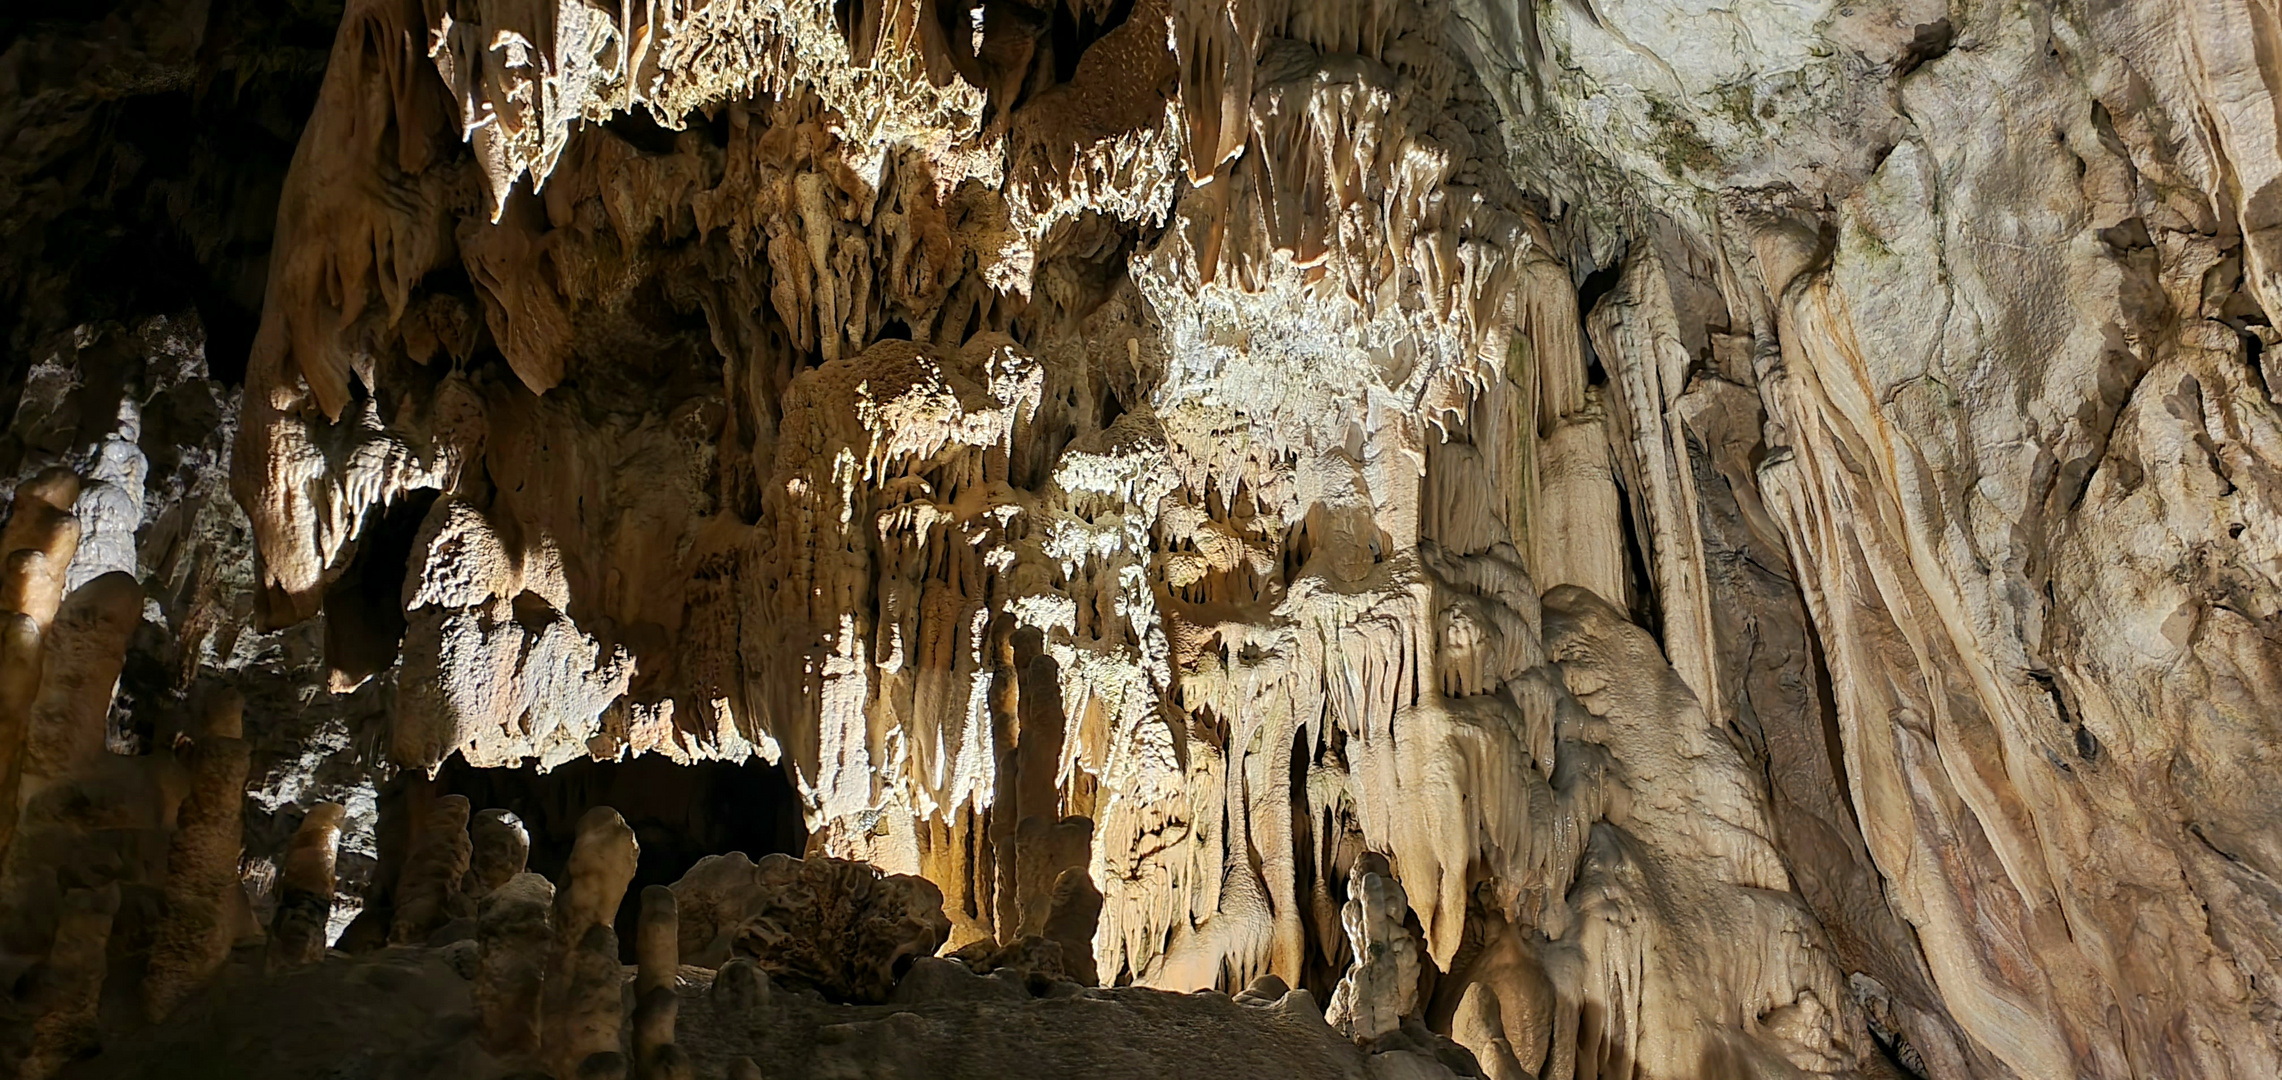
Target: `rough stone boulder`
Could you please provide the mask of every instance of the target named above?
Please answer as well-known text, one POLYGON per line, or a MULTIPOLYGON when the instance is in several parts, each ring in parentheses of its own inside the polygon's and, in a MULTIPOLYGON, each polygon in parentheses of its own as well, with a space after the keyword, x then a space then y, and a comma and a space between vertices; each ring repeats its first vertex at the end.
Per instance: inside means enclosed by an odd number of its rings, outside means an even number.
POLYGON ((951 933, 940 890, 925 878, 887 873, 867 863, 824 857, 802 860, 779 854, 764 857, 757 864, 739 853, 704 859, 673 887, 681 912, 681 948, 699 964, 721 952, 749 958, 780 985, 816 990, 830 1000, 854 1003, 884 1003, 914 959, 935 954, 951 933))

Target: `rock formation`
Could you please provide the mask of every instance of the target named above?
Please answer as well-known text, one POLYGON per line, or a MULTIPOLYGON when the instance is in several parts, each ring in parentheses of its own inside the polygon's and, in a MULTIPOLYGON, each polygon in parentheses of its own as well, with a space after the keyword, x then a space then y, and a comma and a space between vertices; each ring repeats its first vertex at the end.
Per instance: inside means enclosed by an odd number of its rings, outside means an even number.
POLYGON ((471 992, 485 1050, 506 1061, 522 1063, 536 1055, 540 1047, 541 995, 554 941, 551 913, 555 897, 555 887, 543 876, 524 872, 486 895, 480 903, 478 929, 478 966, 471 992))
POLYGON ((686 1054, 676 1045, 676 1025, 678 1020, 680 967, 678 945, 679 929, 675 895, 669 887, 652 885, 641 894, 640 929, 637 951, 639 965, 635 989, 636 1001, 633 1012, 635 1073, 645 1080, 689 1080, 691 1067, 686 1054))
POLYGON ((463 894, 476 902, 526 870, 530 848, 530 839, 527 829, 513 813, 494 808, 482 811, 471 822, 468 830, 471 841, 470 863, 461 887, 463 894))
POLYGON ((686 944, 699 942, 703 953, 713 952, 703 944, 725 937, 732 954, 750 960, 772 980, 815 991, 834 1001, 884 1002, 914 958, 935 955, 950 934, 940 891, 928 880, 902 875, 884 875, 871 865, 828 858, 802 860, 772 854, 755 865, 739 856, 705 860, 671 890, 677 898, 688 894, 707 914, 703 922, 676 922, 676 956, 686 944))
POLYGON ((389 940, 395 944, 423 943, 467 905, 461 884, 470 872, 472 844, 469 834, 470 804, 464 796, 448 795, 438 798, 419 820, 396 887, 389 940))
POLYGON ((338 841, 346 809, 337 803, 321 803, 311 808, 291 838, 278 885, 278 903, 269 934, 267 962, 271 970, 306 966, 321 959, 327 946, 337 886, 338 841))
POLYGON ((1123 1045, 1129 1073, 1531 1077, 2267 1077, 2282 1074, 2282 819, 2266 792, 2282 759, 2282 427, 2271 316, 2282 297, 2282 30, 2260 4, 1665 3, 1660 0, 744 0, 536 5, 444 0, 136 0, 0 16, 0 294, 16 312, 0 352, 0 917, 0 1060, 28 1075, 129 1075, 321 990, 337 1010, 232 1074, 309 1076, 319 1034, 411 1074, 676 1077, 1082 1073, 1123 1045))
MULTIPOLYGON (((1410 909, 1401 886, 1387 875, 1383 861, 1373 868, 1360 861, 1350 875, 1347 901, 1342 910, 1342 921, 1353 958, 1348 972, 1343 976, 1326 1005, 1326 1019, 1343 1034, 1360 1041, 1373 1041, 1400 1029, 1403 1017, 1418 1012, 1418 993, 1422 970, 1419 946, 1405 924, 1410 909)), ((1274 985, 1255 980, 1252 988, 1266 998, 1274 985)), ((1273 974, 1260 979, 1278 979, 1273 974)))
POLYGON ((155 1022, 171 1014, 176 1006, 216 975, 227 960, 237 932, 237 916, 246 903, 239 879, 244 791, 251 750, 242 737, 243 699, 233 691, 222 691, 207 705, 204 725, 187 747, 188 791, 175 814, 174 835, 166 859, 165 910, 152 942, 144 988, 146 1015, 155 1022))

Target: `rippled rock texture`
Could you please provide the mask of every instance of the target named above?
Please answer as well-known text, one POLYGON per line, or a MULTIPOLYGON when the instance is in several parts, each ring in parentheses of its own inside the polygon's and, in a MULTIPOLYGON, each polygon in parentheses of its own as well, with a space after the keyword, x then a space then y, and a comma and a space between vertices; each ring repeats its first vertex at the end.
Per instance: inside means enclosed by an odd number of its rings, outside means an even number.
POLYGON ((216 995, 255 1003, 289 977, 472 988, 483 1050, 437 1035, 431 1069, 668 1077, 770 1067, 907 1069, 1030 1037, 1078 1069, 1059 1024, 1187 1030, 1198 1074, 1232 1067, 1259 1016, 1307 1029, 1243 1065, 1390 1077, 2268 1077, 2281 1074, 2282 422, 2270 383, 2282 286, 2282 21, 2244 0, 2093 4, 1436 0, 346 0, 342 6, 142 0, 96 15, 33 10, 0 56, 0 216, 12 329, 0 685, 0 924, 25 1074, 155 1052, 216 995), (672 986, 761 1001, 757 956, 869 1011, 846 1023, 722 1011, 729 1047, 673 1050, 672 986), (916 1004, 980 971, 1029 1004, 945 1020, 916 1004), (1243 994, 1192 1023, 1166 997, 1070 997, 1089 983, 1243 994), (141 278, 118 252, 136 230, 170 238, 141 278), (845 950, 800 926, 888 926, 845 950), (750 767, 786 794, 730 800, 750 767), (613 963, 644 965, 620 1010, 613 963))

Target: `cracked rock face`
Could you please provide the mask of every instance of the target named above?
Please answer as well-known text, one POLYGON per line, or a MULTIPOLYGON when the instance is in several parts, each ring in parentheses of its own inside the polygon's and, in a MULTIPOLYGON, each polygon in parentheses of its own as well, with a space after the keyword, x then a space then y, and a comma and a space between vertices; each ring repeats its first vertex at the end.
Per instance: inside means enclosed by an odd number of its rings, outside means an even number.
POLYGON ((0 439, 0 952, 15 986, 0 1051, 27 1074, 130 1068, 306 977, 404 1031, 473 1010, 469 1040, 371 1038, 376 1070, 740 1077, 758 1064, 916 1075, 953 1056, 1086 1066, 1088 1024, 1179 1072, 1176 1030, 1211 1032, 1193 1062, 1372 1076, 2270 1077, 2282 1073, 2282 815, 2267 794, 2282 760, 2282 436, 2271 312, 2282 299, 2282 68, 2273 13, 2242 0, 2124 5, 1452 0, 733 0, 541 5, 450 0, 138 0, 100 18, 36 10, 0 54, 0 217, 9 429, 0 439), (610 982, 643 889, 639 1007, 622 1021, 610 982), (782 788, 778 801, 716 798, 746 768, 782 788), (213 703, 243 700, 241 727, 210 731, 213 703), (156 236, 147 268, 120 255, 125 234, 156 236), (701 838, 772 834, 776 854, 701 838))

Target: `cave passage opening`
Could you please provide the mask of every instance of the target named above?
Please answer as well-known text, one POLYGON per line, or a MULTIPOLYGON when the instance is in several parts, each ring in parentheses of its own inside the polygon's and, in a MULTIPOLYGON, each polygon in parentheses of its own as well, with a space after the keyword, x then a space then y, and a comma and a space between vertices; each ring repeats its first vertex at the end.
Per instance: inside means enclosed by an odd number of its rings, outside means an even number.
POLYGON ((594 806, 611 806, 634 830, 640 849, 639 864, 615 920, 622 957, 632 963, 641 889, 653 884, 671 885, 705 856, 742 852, 755 861, 772 852, 802 857, 808 837, 798 793, 782 767, 754 759, 740 763, 713 761, 683 765, 656 754, 616 761, 576 760, 542 774, 535 767, 476 768, 455 756, 437 772, 433 795, 465 795, 473 809, 503 808, 519 816, 530 836, 529 870, 563 882, 580 817, 594 806))

